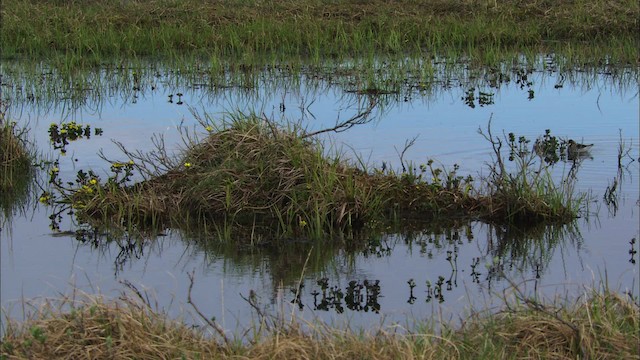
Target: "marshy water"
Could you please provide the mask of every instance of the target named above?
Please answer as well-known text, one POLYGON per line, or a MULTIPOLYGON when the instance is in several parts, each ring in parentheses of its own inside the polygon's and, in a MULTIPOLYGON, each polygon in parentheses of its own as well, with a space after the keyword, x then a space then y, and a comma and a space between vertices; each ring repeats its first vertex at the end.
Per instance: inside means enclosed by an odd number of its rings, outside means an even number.
MULTIPOLYGON (((20 76, 17 66, 6 66, 2 76, 2 100, 10 104, 6 117, 29 129, 30 139, 46 161, 59 161, 60 177, 71 182, 82 168, 106 176, 110 166, 99 154, 111 160, 127 160, 113 141, 121 142, 128 150, 149 151, 160 134, 169 150, 178 151, 183 145, 181 128, 206 136, 206 130, 194 119, 193 110, 221 119, 239 111, 259 113, 280 122, 295 121, 312 131, 334 126, 337 120, 355 116, 375 95, 379 104, 371 121, 340 133, 321 134, 328 148, 378 168, 384 166, 401 169, 400 156, 407 142, 416 139, 403 155, 404 163, 425 164, 430 159, 447 170, 458 164, 458 175, 482 177, 492 156, 491 144, 477 132, 490 122, 494 133, 516 133, 533 141, 548 129, 556 136, 594 145, 590 152, 575 161, 564 159, 554 165, 553 174, 558 178, 576 169, 576 191, 587 194, 583 217, 573 223, 526 229, 496 227, 477 222, 454 222, 416 231, 407 229, 376 235, 359 244, 343 246, 330 242, 293 241, 277 248, 221 245, 215 236, 168 229, 143 241, 98 235, 90 241, 78 241, 73 217, 62 213, 59 233, 50 229, 52 209, 37 202, 42 190, 34 185, 27 201, 15 207, 1 225, 1 305, 13 318, 22 316, 22 299, 52 298, 78 290, 115 297, 129 284, 147 293, 152 302, 175 317, 193 310, 187 303, 190 272, 195 274, 192 297, 199 309, 231 333, 239 333, 258 318, 248 299, 265 311, 357 327, 398 324, 409 327, 416 321, 464 316, 470 305, 485 309, 501 302, 502 290, 517 282, 523 292, 547 297, 577 297, 589 287, 607 282, 610 287, 639 297, 638 254, 640 197, 638 179, 640 150, 637 75, 633 70, 581 70, 562 74, 548 67, 526 72, 512 70, 476 72, 466 69, 438 75, 428 84, 409 78, 392 93, 371 94, 355 78, 302 73, 292 76, 280 71, 267 70, 246 83, 238 81, 228 88, 205 76, 195 77, 161 68, 143 73, 124 69, 116 76, 106 70, 93 74, 92 86, 68 92, 56 87, 53 74, 42 74, 40 87, 20 76), (91 135, 69 143, 64 154, 53 148, 48 132, 50 125, 73 122, 92 128, 91 135)), ((46 186, 47 169, 41 171, 39 185, 46 186)), ((201 322, 187 314, 187 322, 201 322)))

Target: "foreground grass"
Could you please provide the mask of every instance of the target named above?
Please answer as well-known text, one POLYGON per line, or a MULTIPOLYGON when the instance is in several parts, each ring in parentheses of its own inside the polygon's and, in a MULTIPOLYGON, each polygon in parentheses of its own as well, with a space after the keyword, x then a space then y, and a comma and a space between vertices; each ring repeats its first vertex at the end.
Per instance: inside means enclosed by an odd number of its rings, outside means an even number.
POLYGON ((93 1, 15 0, 2 5, 3 30, 0 36, 3 46, 3 58, 61 59, 62 64, 97 65, 113 58, 157 56, 174 58, 186 55, 201 56, 217 61, 233 58, 240 60, 242 64, 251 64, 263 59, 303 58, 320 62, 330 58, 399 54, 424 55, 424 51, 447 56, 450 52, 488 59, 508 50, 539 53, 554 52, 570 56, 582 54, 589 58, 634 64, 637 60, 637 20, 640 16, 640 7, 635 0, 520 1, 512 0, 473 0, 467 1, 441 0, 424 2, 410 0, 357 2, 341 0, 329 2, 311 0, 297 1, 247 1, 233 0, 213 3, 200 0, 93 1))
POLYGON ((594 291, 574 303, 548 305, 532 300, 523 299, 506 303, 502 312, 471 316, 459 327, 441 323, 439 332, 429 325, 401 334, 380 329, 375 332, 359 333, 335 329, 319 324, 302 324, 296 319, 265 331, 254 330, 252 339, 231 340, 218 328, 215 335, 207 335, 204 329, 197 330, 153 310, 144 302, 125 296, 118 301, 108 301, 100 297, 86 296, 82 300, 69 298, 58 301, 49 301, 36 308, 36 313, 21 324, 8 318, 0 347, 0 359, 54 358, 81 359, 110 358, 161 359, 239 359, 450 359, 574 359, 578 358, 613 359, 640 359, 640 306, 626 297, 608 290, 600 292, 594 291))

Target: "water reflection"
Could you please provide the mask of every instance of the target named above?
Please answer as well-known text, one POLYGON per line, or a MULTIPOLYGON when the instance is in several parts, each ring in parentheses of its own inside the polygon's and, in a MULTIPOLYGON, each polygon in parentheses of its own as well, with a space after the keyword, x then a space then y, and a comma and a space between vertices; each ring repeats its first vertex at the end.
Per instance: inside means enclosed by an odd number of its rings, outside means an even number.
POLYGON ((264 293, 253 289, 241 297, 264 310, 265 304, 276 304, 282 290, 287 300, 301 311, 310 306, 310 310, 340 314, 347 312, 378 312, 400 307, 399 300, 412 305, 418 302, 444 303, 461 291, 459 280, 460 276, 491 291, 496 284, 506 279, 523 276, 538 280, 547 272, 550 261, 558 249, 579 254, 584 242, 575 223, 563 226, 551 225, 532 228, 499 227, 473 222, 463 224, 417 228, 407 233, 384 234, 370 238, 368 242, 347 244, 329 240, 318 242, 290 241, 257 247, 231 243, 222 243, 214 238, 191 238, 186 235, 168 233, 156 238, 116 238, 84 232, 76 234, 79 246, 89 246, 98 253, 107 254, 114 243, 118 252, 113 258, 114 278, 126 277, 131 262, 142 261, 153 247, 154 256, 162 256, 163 248, 175 247, 162 245, 165 236, 182 239, 186 266, 191 259, 202 258, 204 266, 214 268, 222 261, 225 276, 244 277, 259 273, 263 279, 269 279, 264 288, 271 289, 264 293), (380 278, 359 275, 359 268, 370 259, 389 259, 394 267, 402 267, 403 256, 396 256, 404 251, 415 252, 421 258, 438 265, 423 275, 419 283, 412 277, 408 279, 397 278, 394 283, 383 282, 380 278), (391 297, 394 302, 382 304, 380 298, 391 297), (397 293, 399 288, 404 288, 401 293, 397 293))
MULTIPOLYGON (((359 102, 367 102, 367 88, 389 91, 379 97, 381 106, 375 122, 325 139, 336 147, 345 146, 371 164, 384 164, 398 169, 404 162, 423 163, 432 158, 444 165, 460 164, 459 174, 482 174, 491 152, 475 132, 493 115, 495 129, 523 134, 532 139, 550 129, 559 142, 570 139, 595 144, 587 156, 553 158, 544 150, 544 160, 557 161, 554 174, 579 173, 577 189, 592 192, 588 205, 590 217, 565 226, 551 225, 528 228, 492 226, 476 222, 413 225, 366 236, 357 243, 338 238, 313 241, 268 242, 258 247, 220 242, 216 236, 168 229, 147 234, 119 233, 104 229, 79 228, 69 217, 57 219, 62 231, 55 236, 48 228, 50 214, 42 206, 1 226, 12 233, 2 237, 2 304, 24 297, 55 295, 63 285, 47 292, 47 283, 65 284, 70 277, 85 277, 100 288, 114 288, 123 278, 155 289, 164 307, 187 292, 185 271, 199 269, 193 295, 207 314, 236 319, 226 327, 234 329, 250 322, 248 299, 261 309, 277 311, 280 300, 302 313, 310 311, 332 321, 337 314, 354 316, 354 325, 370 326, 386 316, 395 321, 433 316, 437 304, 448 308, 455 314, 484 295, 500 291, 509 280, 532 281, 541 289, 550 284, 591 284, 605 270, 620 287, 629 287, 637 294, 638 189, 635 176, 638 172, 637 69, 601 69, 556 73, 552 62, 515 67, 508 65, 501 69, 475 69, 465 64, 444 65, 428 74, 409 73, 398 82, 390 81, 391 66, 381 67, 381 72, 369 81, 348 66, 342 73, 310 69, 294 74, 275 68, 254 74, 209 74, 201 68, 178 70, 154 65, 102 69, 74 80, 74 86, 51 70, 40 68, 30 72, 11 66, 2 66, 2 98, 12 100, 11 116, 19 122, 29 120, 38 149, 45 152, 52 147, 47 131, 49 123, 70 123, 104 129, 104 135, 66 145, 69 157, 59 157, 60 176, 74 180, 78 170, 90 168, 101 174, 110 170, 98 153, 117 159, 122 153, 110 140, 120 141, 133 150, 151 149, 151 135, 162 134, 173 150, 181 143, 175 127, 195 125, 188 106, 222 115, 228 111, 245 110, 298 119, 311 131, 334 125, 337 118, 347 118, 359 102), (420 134, 401 164, 394 148, 420 134)), ((39 188, 30 197, 37 200, 39 188)), ((1 195, 25 194, 21 191, 1 195)))

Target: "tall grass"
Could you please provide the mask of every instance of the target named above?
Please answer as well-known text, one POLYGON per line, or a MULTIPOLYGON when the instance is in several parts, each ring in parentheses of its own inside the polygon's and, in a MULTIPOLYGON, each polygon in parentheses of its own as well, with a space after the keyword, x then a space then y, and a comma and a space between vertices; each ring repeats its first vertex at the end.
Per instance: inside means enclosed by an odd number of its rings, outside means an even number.
POLYGON ((534 49, 538 52, 574 53, 596 51, 599 60, 608 56, 616 62, 635 63, 638 37, 636 30, 640 9, 636 1, 581 0, 566 2, 500 0, 495 2, 478 0, 460 2, 449 0, 418 2, 407 0, 390 2, 380 0, 365 2, 336 1, 328 3, 311 0, 299 1, 230 1, 212 4, 201 0, 105 1, 76 1, 68 2, 15 0, 2 6, 3 30, 1 34, 4 59, 25 57, 52 60, 58 68, 98 65, 109 59, 152 56, 174 58, 184 54, 234 60, 243 63, 268 63, 276 59, 290 58, 323 60, 327 58, 400 54, 445 53, 450 50, 466 55, 498 53, 510 50, 534 49))

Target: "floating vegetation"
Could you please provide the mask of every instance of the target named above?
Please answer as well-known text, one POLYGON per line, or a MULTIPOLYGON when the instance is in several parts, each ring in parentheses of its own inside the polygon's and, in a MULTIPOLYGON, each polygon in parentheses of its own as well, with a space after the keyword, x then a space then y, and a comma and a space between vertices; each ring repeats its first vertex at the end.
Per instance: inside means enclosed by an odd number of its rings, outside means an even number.
MULTIPOLYGON (((81 126, 72 121, 73 122, 63 123, 59 125, 55 123, 51 124, 48 131, 50 140, 53 145, 54 149, 59 149, 62 154, 66 154, 66 147, 71 142, 83 138, 90 139, 91 135, 91 125, 81 126)), ((101 128, 95 128, 93 134, 97 136, 102 135, 103 131, 101 128)))

